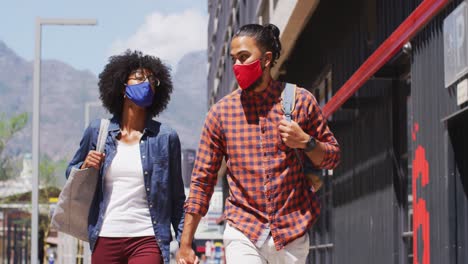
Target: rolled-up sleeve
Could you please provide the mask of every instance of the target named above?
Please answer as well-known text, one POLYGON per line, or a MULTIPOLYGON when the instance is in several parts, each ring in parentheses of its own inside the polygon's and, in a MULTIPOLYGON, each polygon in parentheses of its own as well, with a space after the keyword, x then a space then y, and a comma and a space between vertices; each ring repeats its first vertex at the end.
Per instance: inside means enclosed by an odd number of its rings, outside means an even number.
POLYGON ((190 191, 189 196, 185 204, 185 209, 186 213, 191 213, 203 216, 207 213, 209 206, 209 202, 213 193, 217 180, 217 174, 225 154, 225 142, 221 125, 217 116, 216 108, 212 107, 207 115, 201 136, 197 155, 192 173, 191 180, 190 191))
POLYGON ((336 139, 331 131, 328 126, 327 121, 322 112, 315 98, 310 93, 310 102, 308 110, 309 116, 309 122, 307 123, 306 132, 317 140, 324 144, 326 149, 324 157, 322 162, 318 166, 318 168, 323 169, 334 169, 339 163, 341 154, 340 147, 336 139))

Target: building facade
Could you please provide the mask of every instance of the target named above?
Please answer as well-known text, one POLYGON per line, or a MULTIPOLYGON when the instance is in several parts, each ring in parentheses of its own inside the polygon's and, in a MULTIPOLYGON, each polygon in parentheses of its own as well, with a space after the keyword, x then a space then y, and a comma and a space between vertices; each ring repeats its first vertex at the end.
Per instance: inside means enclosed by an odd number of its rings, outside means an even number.
POLYGON ((208 50, 209 73, 208 80, 208 99, 210 106, 237 87, 228 53, 231 35, 242 25, 249 23, 274 23, 280 28, 283 47, 280 59, 273 70, 274 78, 297 84, 312 92, 320 103, 342 148, 342 162, 336 170, 326 173, 324 188, 320 192, 323 213, 311 231, 310 263, 468 263, 468 139, 468 94, 468 44, 468 7, 464 0, 411 0, 407 1, 381 0, 331 0, 325 1, 303 0, 213 1, 209 3, 208 50))

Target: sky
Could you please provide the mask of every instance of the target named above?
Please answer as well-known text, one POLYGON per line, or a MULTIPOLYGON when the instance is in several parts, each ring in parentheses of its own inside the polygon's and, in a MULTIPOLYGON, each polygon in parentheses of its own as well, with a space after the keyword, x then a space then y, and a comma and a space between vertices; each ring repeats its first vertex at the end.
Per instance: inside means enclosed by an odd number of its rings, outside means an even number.
POLYGON ((88 70, 97 75, 101 72, 110 55, 118 54, 127 49, 137 49, 160 58, 174 69, 180 58, 187 53, 192 51, 205 50, 207 46, 207 25, 208 17, 206 0, 98 0, 11 0, 2 2, 2 16, 0 16, 0 40, 20 56, 29 61, 33 61, 34 55, 35 23, 37 17, 50 18, 97 19, 97 26, 55 26, 47 25, 42 27, 42 59, 54 59, 62 61, 79 70, 88 70))

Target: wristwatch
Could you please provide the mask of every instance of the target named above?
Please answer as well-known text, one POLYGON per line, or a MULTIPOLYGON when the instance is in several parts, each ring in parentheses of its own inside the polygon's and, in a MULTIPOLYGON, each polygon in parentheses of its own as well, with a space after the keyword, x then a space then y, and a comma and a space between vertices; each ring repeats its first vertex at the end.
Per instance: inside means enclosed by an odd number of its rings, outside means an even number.
POLYGON ((311 136, 310 136, 308 141, 307 141, 306 145, 304 149, 305 152, 311 152, 317 145, 317 143, 315 139, 311 136))

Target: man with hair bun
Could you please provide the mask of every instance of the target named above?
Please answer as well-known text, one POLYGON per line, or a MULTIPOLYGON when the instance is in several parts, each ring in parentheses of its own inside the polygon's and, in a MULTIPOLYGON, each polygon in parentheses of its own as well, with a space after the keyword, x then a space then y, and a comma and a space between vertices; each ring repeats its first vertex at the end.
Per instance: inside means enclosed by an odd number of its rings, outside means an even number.
POLYGON ((229 187, 229 196, 226 201, 225 216, 227 222, 223 237, 227 263, 257 264, 268 263, 305 263, 309 250, 308 230, 320 214, 320 207, 315 194, 305 176, 296 152, 304 153, 303 158, 308 158, 316 168, 333 169, 338 164, 340 156, 339 146, 328 126, 316 100, 312 94, 303 88, 297 88, 295 92, 295 107, 292 113, 292 121, 286 121, 282 106, 282 94, 285 84, 272 79, 270 71, 281 53, 280 32, 275 25, 248 24, 240 28, 233 37, 230 48, 230 53, 233 63, 233 69, 239 88, 223 98, 210 109, 206 118, 193 171, 189 197, 185 204, 186 217, 177 259, 178 263, 189 264, 198 262, 191 246, 195 232, 202 216, 206 215, 217 178, 217 173, 224 157, 227 163, 227 179, 229 187))

